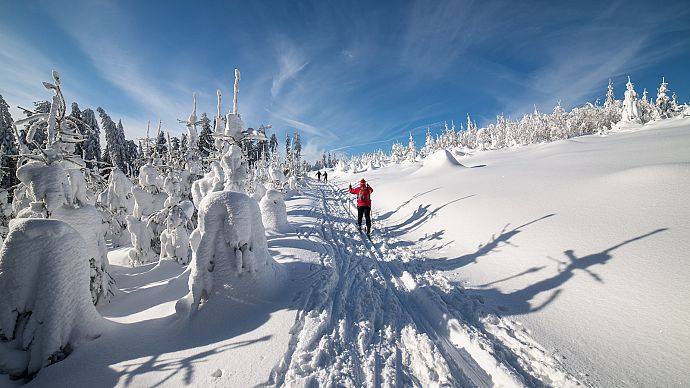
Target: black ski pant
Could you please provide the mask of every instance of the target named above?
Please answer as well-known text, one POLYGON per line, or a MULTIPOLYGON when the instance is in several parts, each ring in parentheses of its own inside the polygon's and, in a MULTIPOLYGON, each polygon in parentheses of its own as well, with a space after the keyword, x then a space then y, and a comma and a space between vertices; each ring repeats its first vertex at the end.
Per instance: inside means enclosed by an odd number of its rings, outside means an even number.
POLYGON ((358 226, 361 228, 362 221, 363 215, 366 219, 367 233, 370 233, 371 225, 371 207, 369 206, 359 206, 357 207, 358 211, 358 226))

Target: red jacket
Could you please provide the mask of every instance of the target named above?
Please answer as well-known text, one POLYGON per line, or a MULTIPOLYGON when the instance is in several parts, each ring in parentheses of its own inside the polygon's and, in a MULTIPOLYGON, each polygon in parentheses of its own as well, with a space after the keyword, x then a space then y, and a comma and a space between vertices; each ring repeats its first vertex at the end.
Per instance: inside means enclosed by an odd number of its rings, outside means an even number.
POLYGON ((373 193, 373 188, 367 184, 363 185, 359 185, 361 186, 353 189, 350 185, 349 192, 358 196, 357 205, 358 207, 363 206, 371 207, 371 193, 373 193))

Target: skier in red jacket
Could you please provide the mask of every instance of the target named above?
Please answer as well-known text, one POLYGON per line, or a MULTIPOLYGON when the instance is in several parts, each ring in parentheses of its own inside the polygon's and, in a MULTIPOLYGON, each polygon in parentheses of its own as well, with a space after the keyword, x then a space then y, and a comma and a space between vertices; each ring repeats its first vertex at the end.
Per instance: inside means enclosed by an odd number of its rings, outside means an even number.
POLYGON ((361 231, 362 217, 365 216, 366 220, 367 231, 367 235, 370 235, 371 225, 371 200, 370 196, 374 189, 364 180, 366 179, 361 179, 359 187, 353 188, 351 184, 349 187, 349 192, 357 195, 358 221, 358 227, 361 231))

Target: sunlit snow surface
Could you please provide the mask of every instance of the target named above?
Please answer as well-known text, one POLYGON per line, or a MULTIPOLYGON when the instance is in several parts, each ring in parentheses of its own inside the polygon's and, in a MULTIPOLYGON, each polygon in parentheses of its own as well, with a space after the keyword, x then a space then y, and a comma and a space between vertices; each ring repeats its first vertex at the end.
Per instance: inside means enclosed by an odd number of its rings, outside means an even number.
MULTIPOLYGON (((690 211, 686 198, 690 188, 690 120, 672 119, 624 133, 585 137, 511 150, 487 151, 467 156, 433 155, 424 163, 408 163, 355 174, 330 171, 328 185, 311 180, 301 186, 302 192, 286 199, 289 226, 279 232, 268 232, 268 248, 283 270, 259 287, 241 279, 230 286, 226 303, 215 303, 190 318, 175 316, 174 303, 188 292, 188 272, 172 261, 129 269, 125 249, 110 251, 111 268, 121 290, 101 312, 111 322, 101 338, 81 346, 64 361, 42 370, 31 386, 253 386, 257 384, 287 385, 402 386, 568 386, 580 383, 599 386, 673 386, 689 382, 690 268, 688 264, 690 211), (374 230, 370 241, 355 229, 353 196, 345 188, 363 177, 373 186, 374 230)), ((0 385, 12 384, 3 376, 0 385)))

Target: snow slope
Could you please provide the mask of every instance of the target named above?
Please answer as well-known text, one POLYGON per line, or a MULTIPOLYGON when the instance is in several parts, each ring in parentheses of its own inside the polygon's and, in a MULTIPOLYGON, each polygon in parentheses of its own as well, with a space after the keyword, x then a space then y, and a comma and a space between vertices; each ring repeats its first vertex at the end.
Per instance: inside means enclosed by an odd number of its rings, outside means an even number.
MULTIPOLYGON (((28 386, 200 386, 513 386, 671 386, 688 384, 690 308, 688 303, 690 272, 687 262, 690 210, 685 199, 690 183, 690 121, 670 119, 632 132, 580 138, 512 150, 488 151, 456 160, 447 153, 434 154, 424 163, 397 165, 356 174, 333 171, 328 184, 308 180, 286 203, 289 227, 267 233, 269 253, 283 268, 265 290, 248 292, 241 279, 230 282, 226 300, 183 320, 175 314, 174 303, 187 293, 189 272, 174 262, 129 268, 125 248, 110 252, 111 269, 121 291, 100 311, 109 323, 101 337, 76 349, 67 359, 44 369, 28 386), (354 225, 354 198, 344 188, 364 177, 374 186, 374 231, 370 241, 354 225)), ((2 377, 0 386, 18 384, 2 377)))
POLYGON ((690 120, 674 119, 648 125, 635 132, 583 137, 517 149, 482 152, 459 159, 467 168, 456 168, 448 163, 435 163, 433 175, 427 165, 387 168, 356 175, 338 174, 338 178, 349 182, 365 177, 375 189, 373 197, 376 229, 388 238, 399 237, 415 243, 421 251, 418 260, 422 274, 438 272, 450 278, 451 284, 478 298, 499 315, 520 322, 540 344, 554 353, 574 376, 588 384, 600 386, 679 386, 690 382, 690 303, 690 267, 687 262, 690 245, 690 208, 687 201, 690 184, 690 120))

